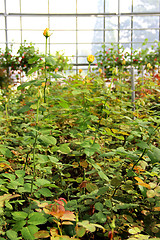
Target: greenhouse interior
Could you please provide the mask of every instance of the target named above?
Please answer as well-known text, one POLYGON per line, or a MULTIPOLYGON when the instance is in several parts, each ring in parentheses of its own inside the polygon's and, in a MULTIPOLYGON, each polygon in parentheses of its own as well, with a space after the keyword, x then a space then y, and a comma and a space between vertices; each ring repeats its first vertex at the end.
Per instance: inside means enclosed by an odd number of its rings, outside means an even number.
POLYGON ((0 0, 0 240, 118 240, 160 240, 160 0, 27 0, 0 0))

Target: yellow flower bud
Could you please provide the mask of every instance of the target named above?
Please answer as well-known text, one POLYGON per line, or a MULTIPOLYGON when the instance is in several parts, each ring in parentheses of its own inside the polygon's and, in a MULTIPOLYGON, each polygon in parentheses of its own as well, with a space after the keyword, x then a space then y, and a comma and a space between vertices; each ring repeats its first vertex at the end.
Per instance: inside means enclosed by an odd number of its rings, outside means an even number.
POLYGON ((56 69, 53 71, 58 72, 58 68, 54 68, 56 69))
POLYGON ((126 63, 125 58, 122 62, 123 65, 127 64, 126 63))
POLYGON ((100 67, 99 69, 99 73, 102 73, 102 69, 100 67))
POLYGON ((8 87, 10 90, 12 86, 10 85, 8 85, 8 87))
POLYGON ((94 61, 94 56, 92 55, 88 55, 87 60, 90 64, 91 63, 94 61))
POLYGON ((45 87, 45 82, 42 82, 42 87, 45 87))
POLYGON ((83 70, 81 69, 79 69, 79 73, 82 73, 83 70))
POLYGON ((51 36, 51 33, 49 32, 49 28, 46 28, 43 33, 43 35, 47 38, 51 36))

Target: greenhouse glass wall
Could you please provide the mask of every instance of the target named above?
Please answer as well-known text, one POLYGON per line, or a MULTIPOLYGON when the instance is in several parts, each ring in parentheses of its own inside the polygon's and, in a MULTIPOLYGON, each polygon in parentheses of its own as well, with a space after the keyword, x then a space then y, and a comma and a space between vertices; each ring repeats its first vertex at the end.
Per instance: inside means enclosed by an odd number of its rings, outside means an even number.
POLYGON ((40 52, 44 52, 45 46, 44 38, 42 32, 47 27, 53 32, 52 36, 49 40, 50 50, 52 54, 56 51, 64 51, 65 55, 70 57, 72 63, 76 66, 85 68, 87 63, 86 56, 89 54, 95 54, 101 47, 104 43, 108 48, 111 43, 117 44, 118 46, 123 45, 126 50, 141 48, 145 39, 148 39, 147 47, 151 46, 156 41, 160 41, 160 0, 154 0, 84 0, 13 0, 0 0, 0 48, 4 49, 7 46, 13 45, 14 53, 25 40, 28 43, 32 42, 40 52))

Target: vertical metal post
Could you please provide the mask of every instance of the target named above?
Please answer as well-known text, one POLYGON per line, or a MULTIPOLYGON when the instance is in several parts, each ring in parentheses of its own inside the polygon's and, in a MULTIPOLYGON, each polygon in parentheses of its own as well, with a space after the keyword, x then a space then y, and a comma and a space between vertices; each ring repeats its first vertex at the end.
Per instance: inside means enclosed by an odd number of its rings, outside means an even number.
POLYGON ((77 11, 77 0, 76 1, 76 74, 78 74, 78 66, 77 68, 78 64, 78 24, 77 11))
POLYGON ((131 97, 132 103, 132 111, 135 111, 135 84, 134 71, 134 67, 131 67, 131 87, 132 93, 131 97))
POLYGON ((7 20, 7 11, 6 0, 4 0, 4 9, 5 13, 4 11, 5 23, 5 32, 6 46, 6 50, 8 47, 8 33, 7 20))
MULTIPOLYGON (((133 51, 133 14, 131 17, 131 54, 133 51)), ((133 8, 133 0, 132 0, 131 11, 132 14, 133 12, 134 9, 133 8)))
POLYGON ((119 47, 120 44, 120 0, 118 0, 118 52, 119 50, 120 45, 119 47))
MULTIPOLYGON (((20 16, 20 25, 21 39, 21 46, 22 44, 22 16, 20 16)), ((19 0, 20 8, 20 13, 22 13, 21 0, 19 0)))
POLYGON ((104 1, 103 7, 104 9, 103 8, 104 15, 103 22, 104 26, 103 37, 103 44, 105 44, 105 38, 106 40, 105 35, 105 31, 106 33, 105 28, 106 28, 105 19, 106 19, 105 12, 106 5, 105 4, 105 0, 104 1))
MULTIPOLYGON (((48 27, 50 30, 50 16, 48 16, 48 27)), ((51 47, 50 41, 50 37, 49 39, 49 43, 48 41, 49 49, 49 56, 50 54, 50 45, 51 47)), ((49 0, 48 1, 48 15, 50 12, 49 0)))

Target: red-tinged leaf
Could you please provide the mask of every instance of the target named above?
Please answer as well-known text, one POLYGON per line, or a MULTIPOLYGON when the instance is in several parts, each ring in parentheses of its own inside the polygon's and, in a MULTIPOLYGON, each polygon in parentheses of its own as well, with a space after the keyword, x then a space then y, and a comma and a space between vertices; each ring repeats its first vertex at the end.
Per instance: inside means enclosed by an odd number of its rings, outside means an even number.
POLYGON ((61 217, 59 218, 62 220, 64 220, 75 221, 76 217, 75 214, 69 211, 65 211, 61 217))
POLYGON ((58 229, 54 228, 51 228, 50 231, 51 236, 57 236, 58 234, 58 229))
POLYGON ((38 232, 34 234, 34 237, 37 239, 42 238, 46 238, 50 237, 50 236, 49 232, 44 230, 42 230, 38 231, 38 232))

